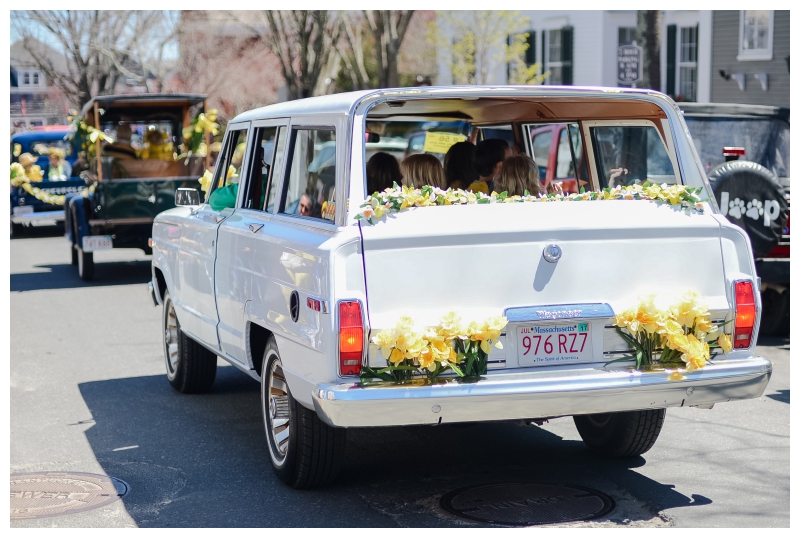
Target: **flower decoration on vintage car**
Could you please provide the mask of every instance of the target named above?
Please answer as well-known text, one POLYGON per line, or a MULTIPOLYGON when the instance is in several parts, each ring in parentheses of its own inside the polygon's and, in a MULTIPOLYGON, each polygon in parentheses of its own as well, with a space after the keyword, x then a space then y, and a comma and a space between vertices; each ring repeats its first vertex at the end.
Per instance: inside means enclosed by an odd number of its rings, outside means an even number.
POLYGON ((526 191, 524 195, 508 196, 507 192, 488 194, 459 189, 443 189, 427 185, 419 189, 395 184, 383 191, 372 194, 361 204, 359 213, 355 216, 355 220, 363 220, 373 225, 387 214, 394 213, 413 207, 499 203, 594 201, 621 200, 648 200, 698 212, 703 212, 703 201, 698 197, 703 189, 686 187, 682 185, 655 184, 647 182, 640 185, 618 186, 597 191, 585 191, 569 194, 547 194, 533 195, 526 191))
POLYGON ((706 300, 696 291, 690 290, 668 308, 661 309, 656 306, 656 296, 652 294, 641 298, 638 305, 615 316, 614 323, 617 332, 632 349, 633 354, 611 362, 635 360, 635 368, 639 370, 657 365, 665 367, 684 367, 689 372, 703 368, 709 359, 711 350, 717 348, 726 353, 731 350, 731 339, 721 329, 727 322, 717 325, 711 322, 706 300))
MULTIPOLYGON (((10 182, 13 187, 21 188, 37 199, 47 204, 58 206, 64 206, 66 197, 63 195, 55 195, 41 189, 31 184, 32 182, 39 183, 43 181, 43 175, 41 169, 38 165, 32 165, 27 172, 22 164, 17 162, 10 165, 10 182)), ((95 184, 81 190, 81 194, 84 198, 95 191, 95 184)))
POLYGON ((365 368, 361 376, 363 380, 376 379, 399 382, 406 381, 416 376, 424 376, 431 380, 438 378, 442 373, 451 370, 460 377, 485 375, 488 368, 488 358, 492 344, 499 349, 503 349, 499 338, 508 321, 504 316, 490 317, 484 320, 465 323, 456 312, 448 312, 435 327, 419 328, 409 316, 401 317, 395 327, 381 331, 371 339, 387 362, 387 367, 381 369, 365 368))

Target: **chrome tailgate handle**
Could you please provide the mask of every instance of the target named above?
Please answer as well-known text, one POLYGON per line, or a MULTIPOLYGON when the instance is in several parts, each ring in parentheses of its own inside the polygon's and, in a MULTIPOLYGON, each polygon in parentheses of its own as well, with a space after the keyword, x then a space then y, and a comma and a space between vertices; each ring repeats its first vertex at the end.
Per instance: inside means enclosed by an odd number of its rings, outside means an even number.
POLYGON ((262 229, 264 225, 263 224, 249 223, 247 225, 249 228, 251 232, 255 233, 262 229))

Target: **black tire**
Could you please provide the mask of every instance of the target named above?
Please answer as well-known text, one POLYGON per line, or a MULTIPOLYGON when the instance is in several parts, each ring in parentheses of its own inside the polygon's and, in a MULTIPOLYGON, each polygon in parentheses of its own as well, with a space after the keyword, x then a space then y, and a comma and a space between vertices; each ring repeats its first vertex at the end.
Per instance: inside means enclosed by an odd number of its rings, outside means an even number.
POLYGON ((576 426, 581 437, 590 449, 604 456, 615 458, 635 457, 645 453, 653 447, 663 426, 666 409, 650 409, 644 410, 586 415, 577 415, 573 417, 576 426))
POLYGON ((75 210, 70 207, 66 214, 65 224, 71 228, 72 232, 72 240, 70 241, 71 249, 71 265, 78 265, 78 253, 77 248, 78 232, 76 220, 73 215, 74 211, 75 210))
POLYGON ((754 162, 746 161, 730 161, 716 167, 707 175, 722 212, 731 222, 743 228, 749 236, 755 258, 763 258, 778 244, 787 222, 789 209, 784 189, 774 174, 766 168, 754 162), (726 199, 728 207, 723 207, 726 199))
POLYGON ((274 338, 270 337, 264 356, 262 374, 262 414, 272 467, 279 479, 291 487, 299 489, 306 489, 324 486, 334 481, 343 463, 346 433, 344 429, 331 427, 321 421, 315 411, 307 409, 294 399, 284 377, 281 360, 274 338))
POLYGON ((781 292, 768 286, 761 294, 763 308, 759 333, 772 336, 789 336, 789 321, 790 313, 789 292, 788 288, 781 292))
POLYGON ((80 278, 84 281, 92 281, 94 278, 94 267, 93 252, 86 252, 79 248, 77 250, 77 259, 78 271, 80 278))
POLYGON ((25 231, 25 226, 19 223, 15 223, 11 222, 11 237, 18 238, 23 236, 25 231))
POLYGON ((71 259, 71 265, 78 265, 78 252, 75 243, 71 242, 70 241, 71 259))
POLYGON ((186 335, 181 329, 169 292, 165 291, 163 303, 162 324, 162 336, 168 381, 173 388, 179 392, 187 394, 192 393, 204 393, 210 391, 215 379, 217 367, 217 356, 186 335))

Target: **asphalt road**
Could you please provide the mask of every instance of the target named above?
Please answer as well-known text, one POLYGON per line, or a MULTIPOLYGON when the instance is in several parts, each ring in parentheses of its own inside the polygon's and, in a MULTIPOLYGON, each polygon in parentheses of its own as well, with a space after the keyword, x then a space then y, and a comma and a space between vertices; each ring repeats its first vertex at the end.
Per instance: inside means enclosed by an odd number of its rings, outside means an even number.
POLYGON ((444 514, 438 507, 439 496, 461 487, 483 483, 524 482, 579 485, 601 491, 615 499, 616 510, 601 520, 564 526, 789 527, 789 340, 763 338, 757 351, 773 361, 775 371, 763 398, 717 405, 713 410, 669 409, 659 441, 644 457, 621 461, 600 460, 585 448, 570 418, 555 419, 541 427, 499 423, 469 426, 411 427, 348 431, 348 459, 339 481, 331 488, 298 492, 282 485, 272 473, 260 416, 258 383, 221 362, 212 394, 191 396, 177 394, 167 383, 161 348, 160 313, 148 298, 149 259, 139 251, 118 250, 97 254, 96 283, 84 284, 70 264, 67 240, 41 229, 28 238, 10 241, 10 395, 10 472, 69 471, 107 474, 125 480, 132 489, 122 500, 83 514, 11 522, 11 527, 393 527, 443 527, 474 526, 444 514))

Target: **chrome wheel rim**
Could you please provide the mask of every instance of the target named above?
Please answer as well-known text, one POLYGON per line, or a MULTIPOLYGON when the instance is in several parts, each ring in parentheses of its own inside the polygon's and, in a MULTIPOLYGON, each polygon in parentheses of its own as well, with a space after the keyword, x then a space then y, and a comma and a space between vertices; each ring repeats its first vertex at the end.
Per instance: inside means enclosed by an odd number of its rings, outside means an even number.
POLYGON ((177 369, 179 357, 178 342, 178 323, 173 304, 170 300, 167 305, 167 310, 164 322, 164 343, 166 363, 170 375, 174 375, 177 369))
POLYGON ((282 464, 287 456, 290 434, 290 424, 288 390, 282 368, 278 360, 274 360, 270 366, 269 379, 263 398, 264 411, 272 456, 278 466, 282 464))

